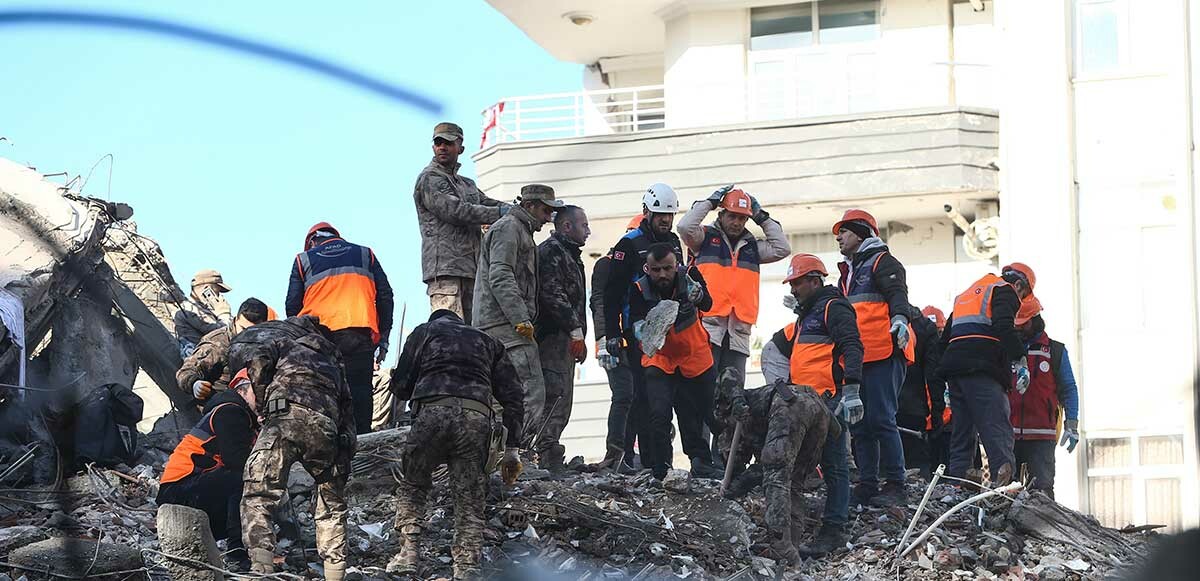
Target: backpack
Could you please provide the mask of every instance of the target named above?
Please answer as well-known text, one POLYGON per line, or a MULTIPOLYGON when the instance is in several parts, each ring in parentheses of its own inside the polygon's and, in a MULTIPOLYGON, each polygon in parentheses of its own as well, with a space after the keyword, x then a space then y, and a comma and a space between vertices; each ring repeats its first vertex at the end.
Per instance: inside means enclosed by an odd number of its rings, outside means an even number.
POLYGON ((136 425, 142 418, 144 401, 128 387, 118 384, 107 384, 95 388, 77 404, 73 434, 77 467, 92 463, 104 466, 114 466, 121 463, 132 465, 137 457, 137 443, 138 433, 136 425))

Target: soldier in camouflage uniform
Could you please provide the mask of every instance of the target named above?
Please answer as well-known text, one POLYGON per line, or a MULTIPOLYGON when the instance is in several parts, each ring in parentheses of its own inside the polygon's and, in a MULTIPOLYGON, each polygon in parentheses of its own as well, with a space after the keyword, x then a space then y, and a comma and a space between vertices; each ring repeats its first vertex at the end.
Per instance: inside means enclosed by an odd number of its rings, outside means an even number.
POLYGON ((771 548, 777 558, 791 563, 799 563, 798 545, 802 534, 805 509, 803 483, 819 462, 827 435, 837 437, 841 429, 818 394, 808 386, 796 386, 780 381, 772 385, 746 390, 740 372, 735 368, 726 368, 719 379, 717 411, 718 419, 731 428, 737 423, 741 424, 742 433, 738 448, 730 457, 734 429, 725 429, 720 436, 721 453, 727 462, 733 461, 737 471, 754 457, 761 465, 766 504, 765 520, 768 527, 771 548))
POLYGON ((388 573, 416 575, 419 563, 418 539, 424 522, 427 496, 432 486, 431 473, 439 464, 448 463, 455 518, 455 536, 452 551, 455 580, 479 575, 486 482, 484 467, 494 423, 493 411, 489 403, 493 398, 503 406, 503 427, 508 429, 504 459, 506 471, 519 470, 518 448, 523 414, 523 391, 502 342, 468 325, 451 310, 437 310, 408 337, 389 386, 398 399, 412 401, 415 418, 402 454, 402 476, 397 489, 396 529, 401 535, 401 550, 387 566, 388 573))
POLYGON ((414 200, 422 241, 421 253, 423 280, 426 284, 432 310, 446 308, 454 311, 467 321, 472 321, 472 296, 482 235, 481 226, 494 223, 512 206, 487 197, 472 180, 458 174, 460 155, 465 152, 462 129, 457 124, 442 122, 435 127, 433 137, 434 158, 418 177, 414 189, 414 200))
POLYGON ((257 299, 249 298, 240 305, 237 316, 231 324, 210 332, 203 337, 192 353, 183 362, 176 375, 178 387, 186 393, 192 393, 193 398, 201 402, 207 401, 214 391, 223 391, 227 389, 233 374, 228 365, 228 350, 232 338, 242 331, 256 324, 266 321, 268 317, 268 310, 266 305, 257 299))
POLYGON ((536 335, 546 392, 544 427, 537 443, 541 466, 557 474, 564 470, 565 449, 559 442, 571 414, 576 363, 582 363, 586 356, 585 334, 587 329, 587 296, 581 250, 590 233, 586 212, 576 206, 566 206, 557 211, 554 219, 555 229, 551 236, 538 246, 538 317, 535 323, 536 335))
POLYGON ((542 424, 545 401, 545 388, 533 323, 538 313, 537 253, 532 234, 551 220, 554 211, 564 206, 563 202, 556 199, 554 190, 547 185, 531 184, 521 188, 521 202, 493 225, 484 236, 475 283, 474 294, 477 303, 471 324, 502 342, 523 385, 525 394, 523 448, 533 449, 533 438, 542 424))
POLYGON ((285 494, 290 468, 298 461, 317 481, 313 515, 317 531, 317 549, 324 561, 326 579, 340 581, 344 578, 347 563, 345 487, 356 442, 352 400, 338 348, 332 341, 332 332, 309 315, 258 324, 235 337, 230 346, 230 367, 247 370, 254 387, 258 413, 265 421, 246 465, 244 491, 241 510, 244 541, 255 573, 272 573, 276 536, 271 516, 285 494))

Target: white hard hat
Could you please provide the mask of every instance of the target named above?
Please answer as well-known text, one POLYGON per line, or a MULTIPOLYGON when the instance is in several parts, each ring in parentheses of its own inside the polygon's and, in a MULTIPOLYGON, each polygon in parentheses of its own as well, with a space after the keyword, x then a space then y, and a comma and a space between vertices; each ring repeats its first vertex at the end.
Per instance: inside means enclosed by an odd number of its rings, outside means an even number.
POLYGON ((677 212, 679 207, 679 203, 677 194, 669 185, 662 183, 655 183, 649 187, 643 197, 643 205, 652 213, 668 213, 673 214, 677 212))

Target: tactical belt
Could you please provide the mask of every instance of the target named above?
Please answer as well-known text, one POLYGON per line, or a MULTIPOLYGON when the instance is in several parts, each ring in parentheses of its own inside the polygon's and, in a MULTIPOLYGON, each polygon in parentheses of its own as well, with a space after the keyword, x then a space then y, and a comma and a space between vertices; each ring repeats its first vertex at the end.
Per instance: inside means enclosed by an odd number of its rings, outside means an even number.
POLYGON ((489 405, 474 399, 451 396, 436 396, 415 401, 417 414, 423 408, 436 406, 457 408, 472 411, 483 415, 489 418, 493 417, 493 410, 489 405))

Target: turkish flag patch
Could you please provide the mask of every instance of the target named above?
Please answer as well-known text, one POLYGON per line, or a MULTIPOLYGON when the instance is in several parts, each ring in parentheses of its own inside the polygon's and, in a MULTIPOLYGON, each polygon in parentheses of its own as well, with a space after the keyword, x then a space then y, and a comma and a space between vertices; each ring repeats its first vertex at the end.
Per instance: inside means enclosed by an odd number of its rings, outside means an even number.
POLYGON ((615 251, 612 257, 616 260, 623 260, 625 255, 623 251, 615 251))

